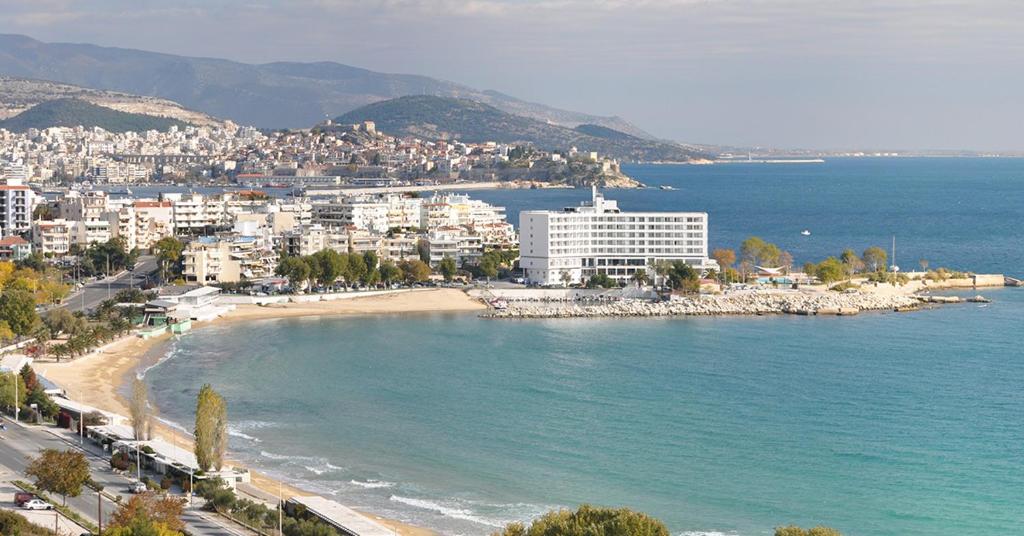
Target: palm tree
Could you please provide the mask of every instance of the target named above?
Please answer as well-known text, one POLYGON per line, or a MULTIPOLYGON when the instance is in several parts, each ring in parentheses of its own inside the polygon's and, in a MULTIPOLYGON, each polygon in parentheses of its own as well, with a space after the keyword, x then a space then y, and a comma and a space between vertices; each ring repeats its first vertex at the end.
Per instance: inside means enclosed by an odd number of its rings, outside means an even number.
POLYGON ((563 270, 561 273, 560 279, 565 287, 568 287, 572 280, 572 278, 571 274, 567 271, 563 270))
POLYGON ((649 277, 646 270, 637 270, 630 278, 636 283, 638 288, 649 282, 649 277))

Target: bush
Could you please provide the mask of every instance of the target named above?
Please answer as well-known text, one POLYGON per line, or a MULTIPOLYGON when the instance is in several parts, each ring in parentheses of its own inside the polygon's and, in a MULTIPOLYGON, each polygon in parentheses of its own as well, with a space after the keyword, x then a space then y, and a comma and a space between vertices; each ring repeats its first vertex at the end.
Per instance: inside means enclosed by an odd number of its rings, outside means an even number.
POLYGON ((110 463, 112 469, 123 471, 127 470, 130 466, 130 461, 127 455, 119 451, 114 453, 111 458, 110 463))
POLYGON ((0 534, 8 535, 29 536, 49 536, 55 534, 51 531, 29 523, 27 519, 18 513, 0 508, 0 534))
POLYGON ((165 475, 160 481, 160 488, 165 491, 170 489, 174 483, 173 479, 165 475))
POLYGON ((140 449, 142 452, 148 455, 151 455, 155 453, 155 451, 152 447, 148 445, 143 445, 140 449))

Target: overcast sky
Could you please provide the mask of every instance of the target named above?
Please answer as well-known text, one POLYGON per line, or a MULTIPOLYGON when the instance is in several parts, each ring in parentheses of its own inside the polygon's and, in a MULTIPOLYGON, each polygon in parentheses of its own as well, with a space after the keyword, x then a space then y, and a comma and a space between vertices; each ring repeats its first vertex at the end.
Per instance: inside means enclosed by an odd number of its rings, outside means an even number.
POLYGON ((909 148, 1024 149, 1024 6, 1020 0, 467 0, 248 0, 153 1, 147 0, 0 0, 0 33, 21 33, 46 41, 82 42, 254 62, 331 60, 375 70, 429 75, 569 109, 624 117, 655 135, 687 142, 818 148, 909 148))

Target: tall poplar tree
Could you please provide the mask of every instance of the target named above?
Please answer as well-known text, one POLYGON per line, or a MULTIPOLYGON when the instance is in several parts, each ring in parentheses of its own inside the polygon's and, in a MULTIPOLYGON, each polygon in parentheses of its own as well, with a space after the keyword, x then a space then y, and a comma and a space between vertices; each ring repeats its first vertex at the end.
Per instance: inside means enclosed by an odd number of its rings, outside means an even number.
POLYGON ((195 453, 199 467, 204 471, 208 471, 212 468, 219 471, 222 467, 227 445, 227 423, 226 404, 224 400, 209 384, 204 384, 198 395, 195 418, 195 453))

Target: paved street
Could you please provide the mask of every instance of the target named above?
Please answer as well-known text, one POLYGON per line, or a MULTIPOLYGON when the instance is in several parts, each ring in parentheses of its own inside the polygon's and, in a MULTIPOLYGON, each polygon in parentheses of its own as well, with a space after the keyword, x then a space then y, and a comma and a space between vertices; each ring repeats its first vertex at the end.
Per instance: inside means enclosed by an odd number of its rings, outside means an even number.
MULTIPOLYGON (((23 475, 30 458, 47 448, 63 450, 79 444, 69 436, 58 437, 43 428, 17 426, 9 420, 3 419, 8 429, 0 434, 0 479, 7 481, 16 479, 31 480, 23 475)), ((84 449, 90 464, 93 480, 104 486, 104 492, 114 495, 128 496, 128 486, 132 479, 115 473, 110 469, 109 458, 97 447, 86 440, 84 449)), ((187 511, 183 518, 190 534, 201 536, 228 535, 243 536, 249 534, 230 522, 210 513, 193 509, 187 511)), ((97 520, 98 500, 96 492, 86 489, 81 496, 67 499, 67 504, 94 524, 97 520)), ((106 525, 110 512, 117 507, 108 498, 102 498, 103 518, 106 525)), ((0 501, 10 501, 14 497, 0 497, 0 501)))
POLYGON ((102 279, 89 283, 80 291, 74 293, 65 300, 64 307, 73 312, 78 311, 88 311, 104 300, 116 294, 119 290, 131 288, 140 288, 157 268, 157 261, 155 256, 140 256, 133 270, 118 274, 106 279, 102 279))

